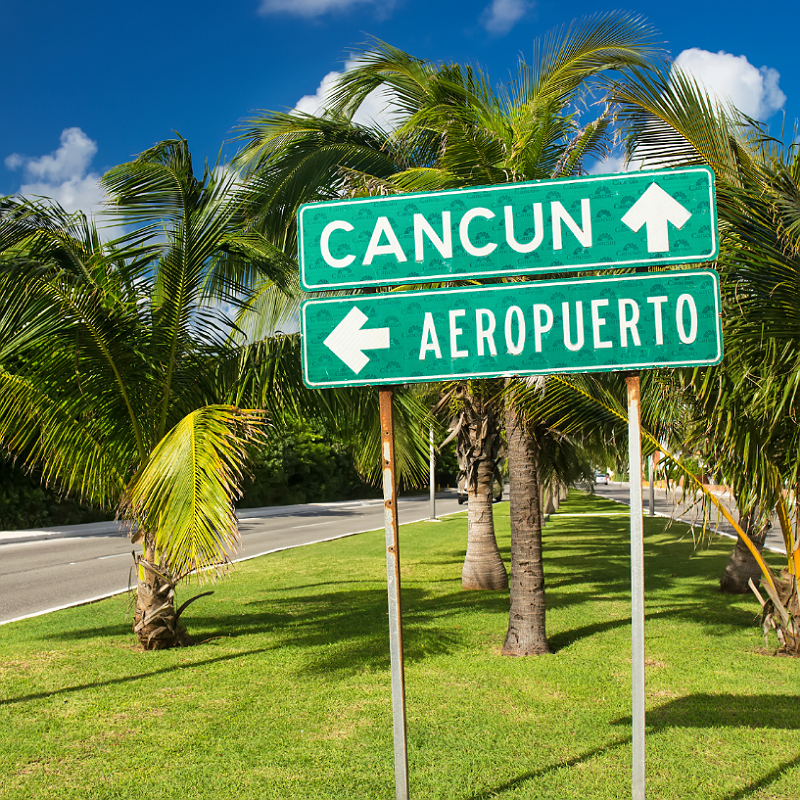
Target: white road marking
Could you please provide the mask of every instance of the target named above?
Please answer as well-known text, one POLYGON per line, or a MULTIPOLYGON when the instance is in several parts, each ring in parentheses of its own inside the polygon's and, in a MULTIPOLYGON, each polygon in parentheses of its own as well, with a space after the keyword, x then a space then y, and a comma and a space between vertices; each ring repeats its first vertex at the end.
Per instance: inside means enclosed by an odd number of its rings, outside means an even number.
POLYGON ((323 525, 334 524, 340 520, 332 520, 330 521, 320 522, 316 523, 296 526, 292 526, 292 529, 295 529, 313 527, 323 525))

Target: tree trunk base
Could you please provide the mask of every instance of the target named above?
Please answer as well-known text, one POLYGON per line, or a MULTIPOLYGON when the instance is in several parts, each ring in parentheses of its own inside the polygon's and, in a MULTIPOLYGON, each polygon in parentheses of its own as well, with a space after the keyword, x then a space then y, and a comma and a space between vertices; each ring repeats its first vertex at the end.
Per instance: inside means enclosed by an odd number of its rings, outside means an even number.
POLYGON ((191 640, 183 626, 179 623, 174 601, 175 585, 160 568, 141 557, 136 560, 136 568, 138 577, 133 629, 142 647, 146 650, 157 650, 190 645, 191 640))
POLYGON ((508 590, 508 575, 503 561, 498 550, 495 561, 489 568, 487 563, 487 556, 483 556, 477 564, 473 563, 468 554, 465 560, 462 571, 462 590, 508 590))
POLYGON ((752 554, 739 536, 736 542, 725 569, 719 580, 721 592, 732 594, 745 594, 750 592, 749 583, 750 578, 757 584, 761 576, 761 569, 752 554))
POLYGON ((511 639, 508 635, 501 651, 503 656, 508 656, 512 657, 551 654, 552 650, 549 644, 546 640, 543 642, 536 642, 524 643, 515 638, 511 639))
POLYGON ((795 576, 791 574, 784 568, 780 579, 776 580, 777 593, 771 592, 762 579, 762 587, 768 591, 769 599, 765 600, 755 588, 755 581, 750 587, 762 605, 762 625, 766 645, 769 630, 775 630, 780 645, 779 654, 795 657, 800 657, 800 628, 797 623, 800 618, 800 597, 798 593, 798 585, 795 576))

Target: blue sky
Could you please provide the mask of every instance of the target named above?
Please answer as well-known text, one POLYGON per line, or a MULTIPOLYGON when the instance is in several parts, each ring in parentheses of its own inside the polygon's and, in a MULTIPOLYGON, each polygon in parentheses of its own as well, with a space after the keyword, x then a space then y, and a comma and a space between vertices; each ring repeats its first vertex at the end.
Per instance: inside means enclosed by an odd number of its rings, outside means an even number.
MULTIPOLYGON (((233 138, 235 126, 259 109, 283 110, 299 105, 310 111, 324 94, 324 77, 343 69, 349 56, 373 35, 424 59, 478 63, 499 84, 515 72, 519 55, 530 56, 534 39, 581 16, 621 8, 617 3, 550 0, 232 0, 221 1, 140 0, 134 5, 95 0, 68 2, 4 3, 2 49, 6 65, 0 129, 0 195, 21 191, 54 196, 68 208, 92 209, 102 198, 95 182, 104 171, 178 131, 188 139, 197 163, 215 161, 224 141, 233 138)), ((623 9, 643 15, 659 31, 668 51, 719 91, 731 95, 746 111, 768 122, 779 135, 785 111, 788 138, 800 113, 800 88, 795 51, 800 9, 793 1, 765 7, 762 14, 752 2, 709 3, 674 0, 668 3, 627 4, 623 9)))

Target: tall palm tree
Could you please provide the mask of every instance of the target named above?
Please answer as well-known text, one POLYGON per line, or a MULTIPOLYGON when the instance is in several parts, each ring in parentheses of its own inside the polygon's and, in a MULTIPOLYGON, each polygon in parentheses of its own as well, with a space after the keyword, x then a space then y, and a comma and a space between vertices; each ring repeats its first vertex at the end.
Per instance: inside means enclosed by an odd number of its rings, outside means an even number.
POLYGON ((720 584, 726 591, 748 591, 748 580, 764 570, 753 555, 747 538, 763 539, 766 518, 781 500, 781 486, 796 486, 800 457, 792 409, 800 376, 797 305, 800 291, 800 163, 796 147, 788 149, 767 134, 766 129, 731 106, 715 101, 689 76, 676 69, 645 74, 634 71, 628 80, 615 85, 609 96, 619 110, 619 120, 628 127, 627 146, 630 157, 662 165, 706 163, 715 170, 721 235, 719 260, 725 329, 726 357, 719 367, 695 372, 686 385, 697 401, 694 445, 705 450, 707 462, 733 484, 741 519, 750 523, 751 538, 740 535, 720 584))
POLYGON ((277 283, 283 279, 282 255, 265 238, 241 226, 240 202, 232 176, 207 169, 196 178, 186 140, 165 141, 105 175, 103 183, 121 220, 137 225, 136 232, 117 242, 103 243, 81 214, 67 215, 58 206, 7 200, 0 212, 0 262, 6 277, 0 282, 4 322, 17 297, 24 297, 37 325, 14 330, 0 323, 4 338, 0 368, 0 442, 26 464, 40 468, 44 480, 100 506, 116 507, 142 549, 136 560, 137 589, 134 628, 144 648, 172 647, 184 639, 173 597, 178 581, 225 567, 239 541, 234 505, 250 450, 263 441, 268 426, 265 412, 234 405, 238 376, 220 374, 218 358, 228 352, 229 323, 220 308, 207 305, 203 289, 215 271, 257 270, 277 283))
MULTIPOLYGON (((356 59, 356 67, 342 76, 334 96, 333 112, 352 114, 372 91, 381 89, 402 122, 392 138, 413 153, 434 154, 432 161, 402 170, 379 181, 373 176, 361 180, 386 192, 421 191, 567 176, 581 172, 584 160, 608 151, 610 115, 607 109, 588 124, 581 125, 577 107, 602 73, 649 65, 658 52, 653 43, 653 32, 637 17, 615 13, 597 16, 554 32, 535 44, 531 65, 520 63, 518 76, 509 89, 495 90, 487 76, 472 67, 455 64, 436 65, 413 57, 380 41, 356 59)), ((512 530, 511 609, 503 652, 511 656, 549 652, 544 623, 544 575, 541 554, 541 514, 537 470, 538 446, 532 435, 535 420, 520 418, 514 392, 508 392, 505 418, 509 449, 512 530)))

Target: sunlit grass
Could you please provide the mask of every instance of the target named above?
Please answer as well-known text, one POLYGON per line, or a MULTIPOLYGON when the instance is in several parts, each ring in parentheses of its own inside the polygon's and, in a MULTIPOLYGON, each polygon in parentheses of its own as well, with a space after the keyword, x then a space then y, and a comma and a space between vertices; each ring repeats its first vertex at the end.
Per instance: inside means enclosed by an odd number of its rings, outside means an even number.
MULTIPOLYGON (((244 563, 185 613, 196 647, 152 654, 138 651, 130 629, 130 600, 122 597, 0 627, 0 798, 31 798, 383 798, 394 797, 383 531, 274 554, 244 563)), ((549 637, 557 653, 546 657, 510 659, 499 656, 507 622, 508 594, 460 591, 460 571, 465 545, 465 515, 401 528, 411 796, 419 798, 622 798, 630 794, 630 662, 628 525, 617 504, 575 492, 545 529, 549 637)), ((769 655, 755 621, 755 601, 720 595, 716 582, 731 546, 729 539, 697 552, 685 527, 645 518, 647 594, 648 797, 659 798, 795 798, 800 796, 800 713, 797 706, 798 661, 769 655)), ((508 505, 495 506, 501 550, 509 556, 508 505)))

